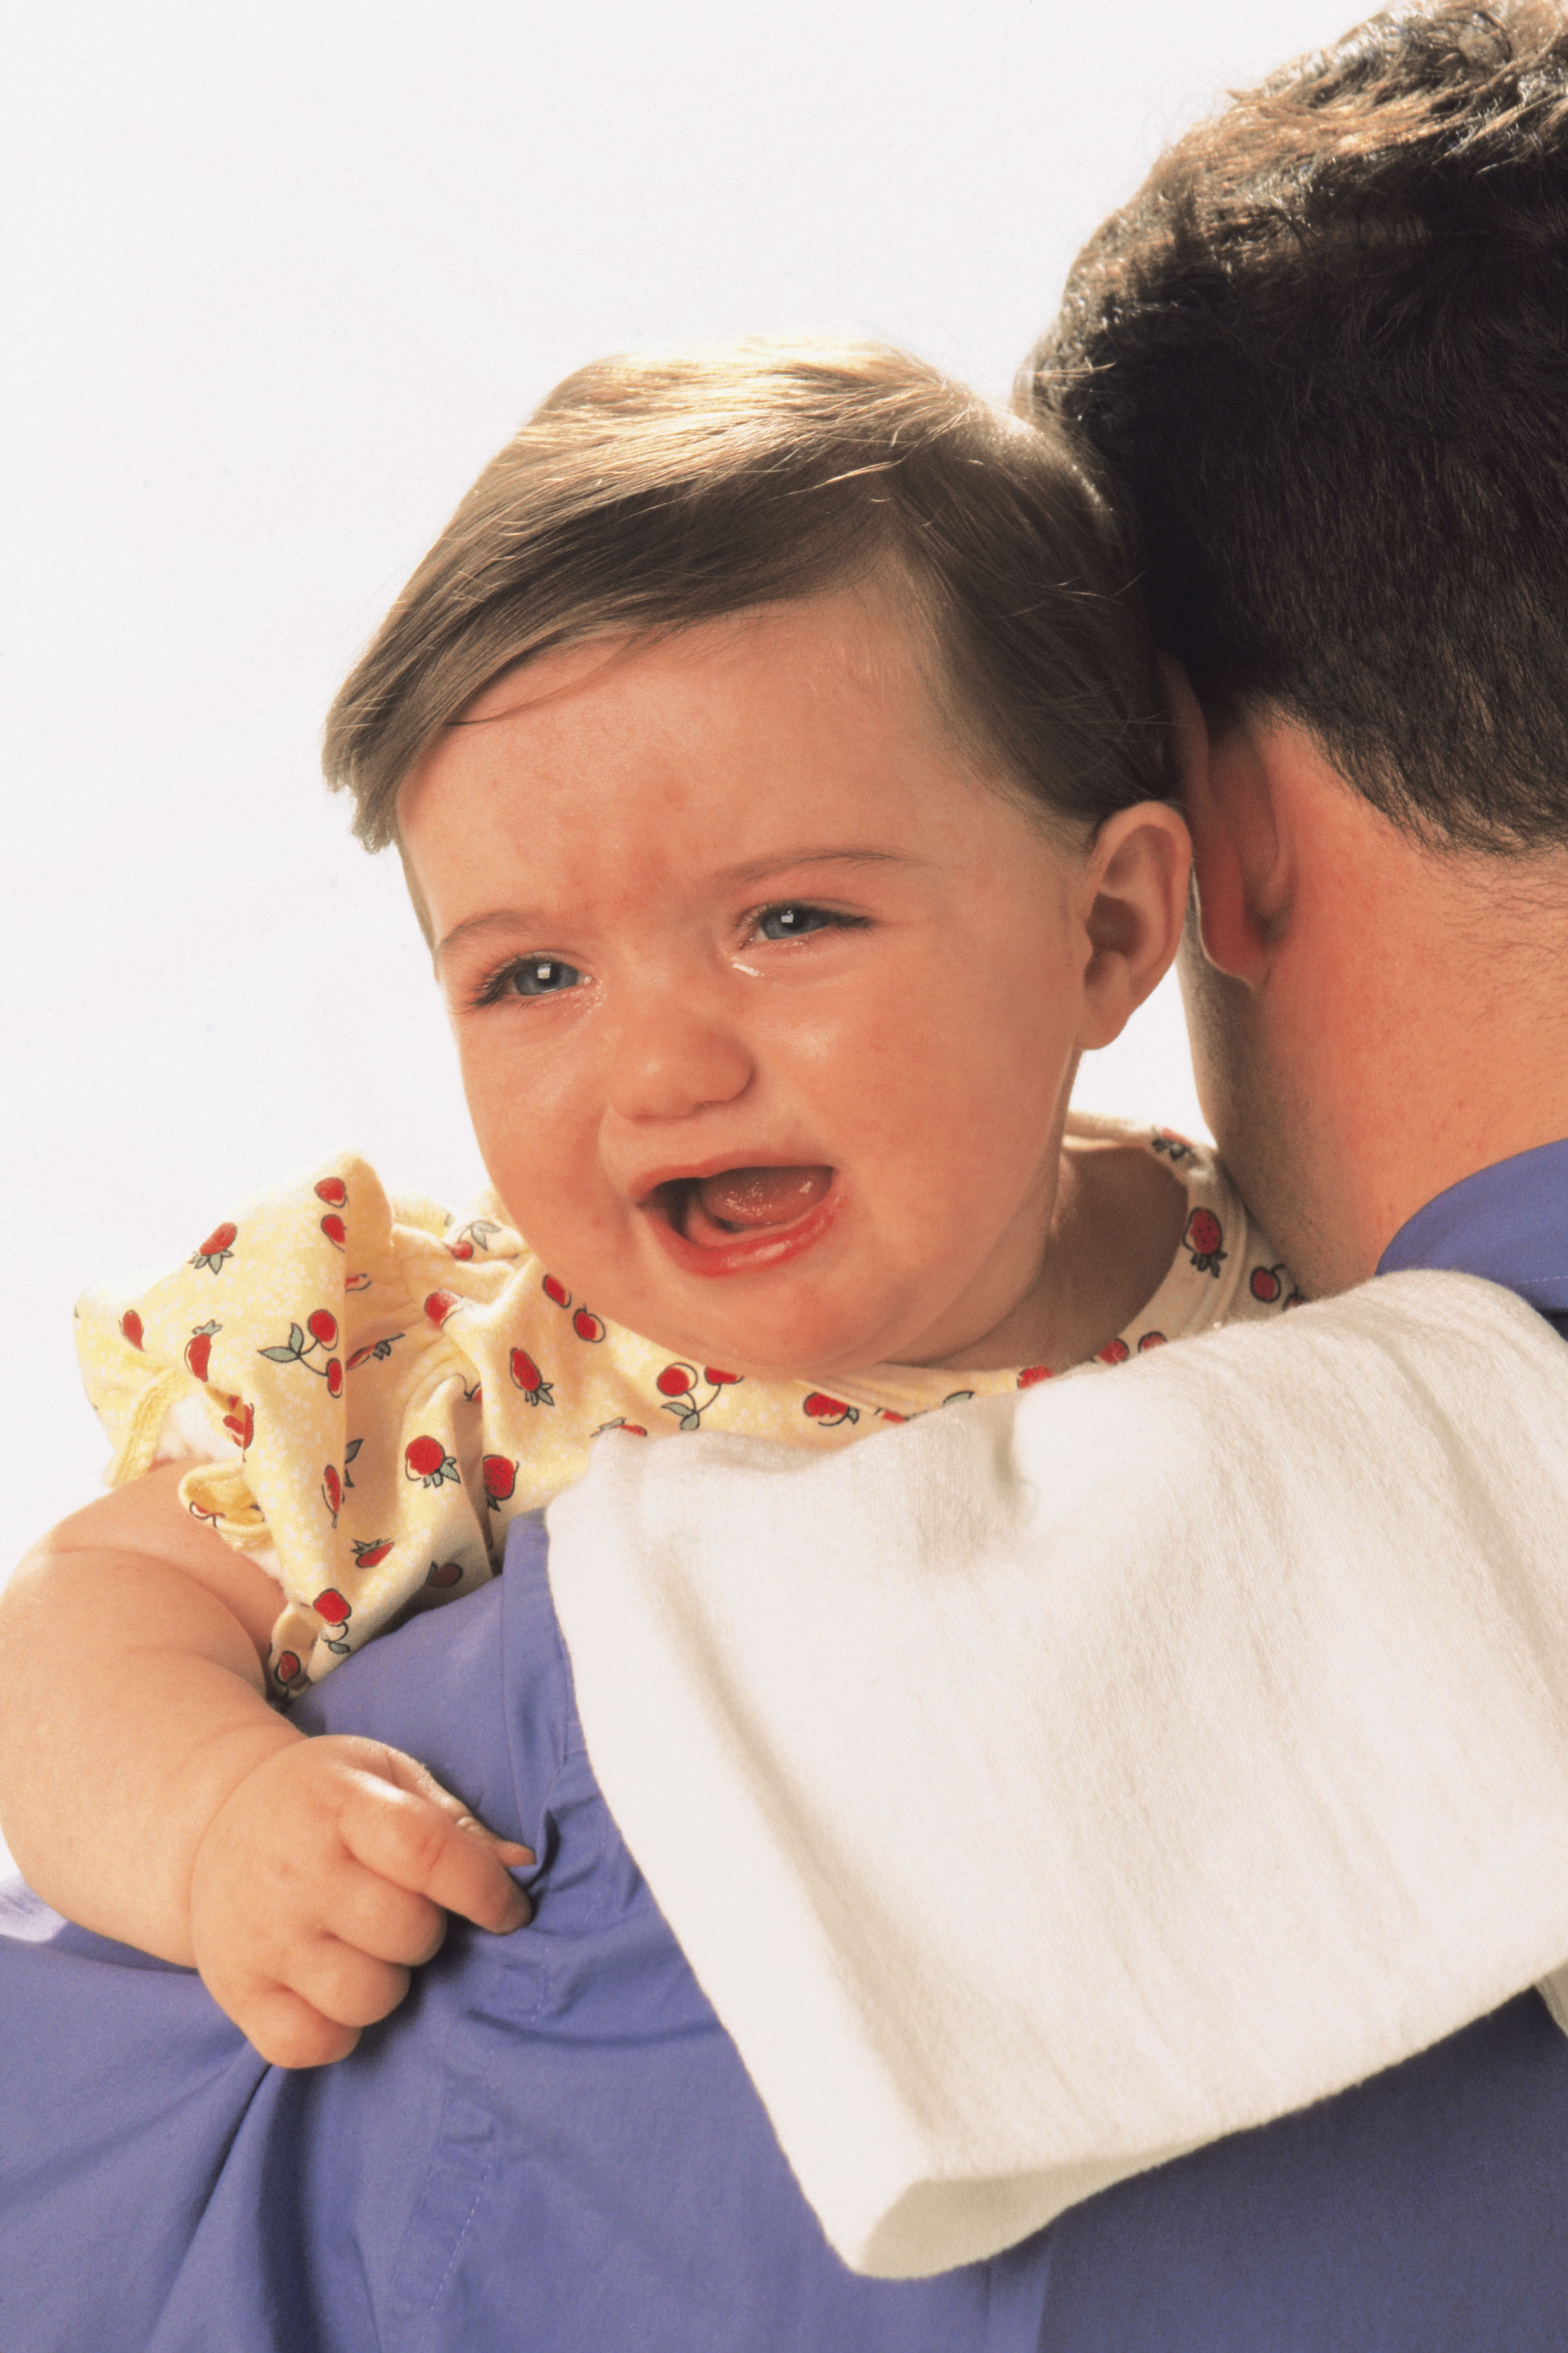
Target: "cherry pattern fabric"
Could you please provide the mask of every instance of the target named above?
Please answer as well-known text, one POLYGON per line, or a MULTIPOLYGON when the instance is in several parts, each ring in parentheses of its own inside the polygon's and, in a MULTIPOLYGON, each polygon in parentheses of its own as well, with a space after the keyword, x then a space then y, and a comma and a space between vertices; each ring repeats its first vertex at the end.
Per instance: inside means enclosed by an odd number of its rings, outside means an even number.
MULTIPOLYGON (((805 1382, 747 1379, 724 1366, 691 1363, 608 1321, 532 1254, 492 1194, 458 1219, 424 1198, 388 1195, 367 1162, 345 1153, 309 1176, 252 1197, 211 1229, 179 1267, 149 1288, 90 1291, 78 1306, 78 1347, 87 1388, 115 1448, 106 1482, 118 1485, 166 1459, 192 1461, 179 1490, 187 1507, 277 1576, 283 1593, 269 1659, 274 1696, 297 1695, 373 1634, 487 1581, 499 1564, 510 1519, 543 1506, 584 1472, 595 1438, 615 1430, 644 1441, 711 1429, 791 1443, 836 1448, 950 1403, 1031 1386, 1062 1369, 1040 1365, 968 1374, 907 1366, 876 1367, 830 1395, 805 1382)), ((1274 1316, 1297 1303, 1296 1287, 1210 1151, 1166 1130, 1075 1117, 1069 1133, 1132 1145, 1164 1161, 1187 1189, 1189 1215, 1172 1268, 1138 1318, 1097 1352, 1106 1366, 1229 1319, 1274 1316)))

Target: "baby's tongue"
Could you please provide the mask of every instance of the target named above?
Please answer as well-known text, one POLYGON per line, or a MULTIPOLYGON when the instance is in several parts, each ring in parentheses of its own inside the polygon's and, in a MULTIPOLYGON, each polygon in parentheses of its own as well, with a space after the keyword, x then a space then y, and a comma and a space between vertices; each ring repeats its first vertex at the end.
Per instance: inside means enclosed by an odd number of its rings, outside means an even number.
POLYGON ((829 1166, 775 1166, 731 1168, 696 1183, 694 1190, 700 1208, 711 1220, 729 1226, 754 1229, 791 1222, 816 1205, 829 1190, 833 1172, 829 1166))

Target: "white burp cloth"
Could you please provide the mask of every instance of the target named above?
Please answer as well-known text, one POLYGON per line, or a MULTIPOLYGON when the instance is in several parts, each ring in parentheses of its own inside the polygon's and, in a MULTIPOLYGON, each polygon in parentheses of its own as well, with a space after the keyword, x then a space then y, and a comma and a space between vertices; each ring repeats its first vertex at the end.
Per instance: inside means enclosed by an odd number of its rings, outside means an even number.
POLYGON ((1330 2094, 1423 2048, 1555 1969, 1568 1954, 1568 1348, 1513 1295, 1465 1275, 1397 1274, 1271 1324, 1226 1327, 1123 1366, 942 1411, 833 1455, 705 1435, 662 1447, 613 1435, 550 1514, 552 1580, 593 1766, 633 1853, 743 2060, 831 2243, 857 2269, 915 2276, 992 2253, 1119 2177, 1330 2094))

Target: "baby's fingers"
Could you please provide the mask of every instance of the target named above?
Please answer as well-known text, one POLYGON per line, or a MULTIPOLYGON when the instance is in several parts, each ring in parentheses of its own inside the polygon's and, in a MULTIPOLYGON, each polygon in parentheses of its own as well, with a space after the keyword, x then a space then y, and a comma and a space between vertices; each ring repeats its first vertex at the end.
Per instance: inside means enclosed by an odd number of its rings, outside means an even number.
POLYGON ((398 1752, 387 1751, 384 1778, 363 1775, 339 1815, 339 1834, 350 1852, 365 1868, 395 1884, 500 1934, 524 1925, 532 1912, 527 1897, 509 1874, 508 1864, 531 1863, 532 1852, 515 1842, 498 1840, 419 1765, 398 1752))
POLYGON ((447 1932, 447 1914, 436 1903, 391 1881, 384 1873, 367 1869, 351 1857, 337 1874, 321 1907, 321 1925, 328 1934, 374 1959, 408 1968, 424 1964, 440 1949, 447 1932))
POLYGON ((260 2056, 272 2065, 287 2069, 301 2069, 333 2063, 349 2054, 360 2039, 360 2030, 328 2018, 300 1995, 281 1985, 270 1985, 253 1992, 245 2000, 226 2000, 224 2006, 260 2056))
POLYGON ((405 1999, 410 1980, 407 1968, 386 1965, 328 1935, 311 1939, 290 1957, 290 1981, 252 1984, 225 2003, 256 2049, 272 2064, 289 2068, 309 2067, 335 2063, 357 2045, 362 2030, 384 2019, 405 1999))

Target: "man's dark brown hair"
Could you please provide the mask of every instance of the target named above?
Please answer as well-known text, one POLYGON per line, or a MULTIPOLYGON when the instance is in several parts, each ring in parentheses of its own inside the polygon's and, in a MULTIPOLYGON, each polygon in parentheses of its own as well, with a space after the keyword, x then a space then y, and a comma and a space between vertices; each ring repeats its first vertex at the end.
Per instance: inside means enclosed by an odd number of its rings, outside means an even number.
POLYGON ((1020 406, 1077 425, 1131 528, 1157 640, 1184 661, 1201 694, 1269 703, 1313 732, 1341 771, 1386 816, 1436 841, 1483 851, 1568 846, 1568 12, 1542 0, 1500 0, 1497 6, 1429 5, 1380 14, 1328 51, 1297 62, 1179 141, 1074 265, 1062 313, 1019 380, 1020 406))

